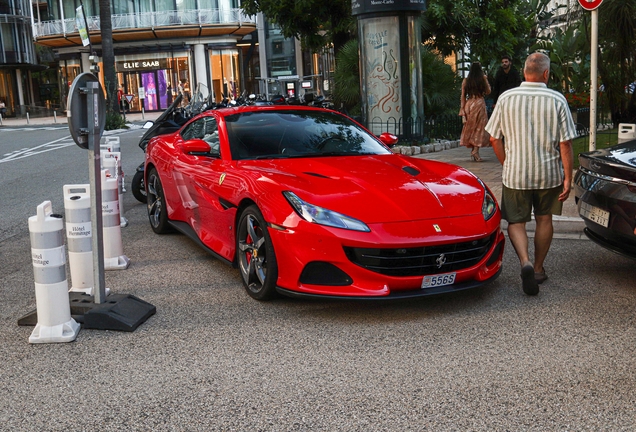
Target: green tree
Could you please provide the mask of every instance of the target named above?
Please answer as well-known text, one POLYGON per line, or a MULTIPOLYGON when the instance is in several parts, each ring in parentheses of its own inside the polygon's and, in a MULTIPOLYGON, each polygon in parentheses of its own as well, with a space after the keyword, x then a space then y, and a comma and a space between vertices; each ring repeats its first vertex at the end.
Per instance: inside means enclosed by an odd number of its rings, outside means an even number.
MULTIPOLYGON (((598 13, 599 19, 599 58, 598 65, 600 80, 604 86, 613 118, 615 122, 626 121, 630 123, 636 122, 636 92, 631 93, 625 92, 625 87, 636 80, 636 48, 634 44, 636 37, 636 0, 605 0, 600 8, 598 13)), ((589 22, 589 13, 584 13, 584 21, 589 22)))
POLYGON ((564 93, 577 92, 584 92, 589 90, 589 56, 589 42, 586 37, 584 22, 580 21, 561 28, 557 28, 550 34, 539 38, 538 42, 530 48, 530 51, 540 50, 549 55, 551 63, 551 78, 549 83, 551 87, 564 93))
POLYGON ((107 100, 107 114, 115 113, 119 113, 118 101, 116 95, 118 86, 115 69, 114 52, 112 36, 112 26, 111 7, 110 0, 99 0, 100 22, 100 30, 102 42, 102 62, 103 66, 107 100))
POLYGON ((297 38, 302 41, 303 45, 313 51, 317 51, 327 45, 332 43, 336 54, 349 39, 355 34, 355 21, 351 15, 351 2, 347 0, 242 0, 241 5, 244 12, 249 15, 254 15, 262 11, 267 18, 280 27, 283 35, 288 38, 297 38))
POLYGON ((461 95, 461 78, 453 71, 452 67, 444 62, 442 56, 427 49, 422 49, 422 67, 424 106, 425 115, 458 114, 461 95))
MULTIPOLYGON (((633 44, 636 33, 636 0, 605 0, 598 11, 599 22, 598 27, 598 75, 604 91, 599 95, 598 103, 602 108, 606 103, 615 123, 622 121, 636 122, 636 94, 627 92, 625 87, 636 79, 636 50, 633 44)), ((591 13, 579 9, 579 14, 572 14, 572 21, 564 23, 566 30, 557 30, 537 43, 534 48, 540 48, 549 53, 552 64, 552 83, 567 95, 569 91, 580 93, 589 91, 590 79, 591 21, 591 13)))
POLYGON ((527 46, 527 39, 537 15, 530 11, 526 1, 522 0, 430 0, 422 23, 423 39, 436 48, 442 55, 447 56, 466 48, 469 50, 471 58, 480 60, 483 65, 498 61, 503 54, 516 55, 525 52, 527 46))
POLYGON ((343 107, 353 115, 359 114, 360 110, 360 79, 358 39, 350 39, 341 49, 336 56, 334 76, 334 87, 333 96, 336 107, 343 107))

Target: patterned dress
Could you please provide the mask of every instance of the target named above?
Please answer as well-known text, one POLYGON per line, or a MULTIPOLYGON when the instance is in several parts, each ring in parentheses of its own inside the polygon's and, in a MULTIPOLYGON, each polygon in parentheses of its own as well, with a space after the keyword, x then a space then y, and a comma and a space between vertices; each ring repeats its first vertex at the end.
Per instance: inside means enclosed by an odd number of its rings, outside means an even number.
MULTIPOLYGON (((490 135, 485 131, 485 127, 488 121, 487 111, 484 96, 474 95, 466 98, 464 86, 465 87, 466 79, 462 84, 462 106, 459 114, 464 116, 465 123, 464 123, 460 139, 460 145, 470 148, 475 147, 485 147, 490 146, 490 135)), ((490 86, 488 86, 488 90, 486 94, 490 94, 490 86)))

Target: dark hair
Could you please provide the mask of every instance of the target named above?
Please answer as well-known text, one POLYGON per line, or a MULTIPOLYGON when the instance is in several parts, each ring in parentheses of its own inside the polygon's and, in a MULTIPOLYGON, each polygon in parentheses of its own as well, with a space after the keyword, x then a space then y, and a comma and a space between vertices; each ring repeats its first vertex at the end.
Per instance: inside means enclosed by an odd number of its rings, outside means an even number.
POLYGON ((484 73, 481 67, 481 62, 473 62, 470 69, 469 73, 466 79, 465 93, 468 97, 473 96, 482 96, 486 93, 487 89, 486 83, 484 79, 484 73))
POLYGON ((512 58, 509 55, 505 54, 501 56, 501 60, 506 59, 507 59, 507 60, 512 62, 512 58))

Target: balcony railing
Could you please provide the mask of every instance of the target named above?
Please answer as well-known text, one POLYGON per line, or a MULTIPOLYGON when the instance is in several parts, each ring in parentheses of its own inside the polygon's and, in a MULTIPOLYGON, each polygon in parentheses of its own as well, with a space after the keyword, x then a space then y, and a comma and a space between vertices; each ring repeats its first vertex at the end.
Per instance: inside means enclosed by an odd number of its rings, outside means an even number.
MULTIPOLYGON (((234 25, 239 26, 246 23, 255 24, 255 16, 248 16, 242 13, 242 9, 197 9, 195 10, 148 12, 142 13, 112 15, 112 25, 113 31, 119 30, 141 28, 150 28, 168 26, 204 25, 234 25)), ((35 38, 48 36, 69 34, 78 32, 75 18, 69 18, 64 20, 48 21, 39 22, 34 24, 35 38)), ((87 17, 89 31, 100 31, 99 16, 87 17)))

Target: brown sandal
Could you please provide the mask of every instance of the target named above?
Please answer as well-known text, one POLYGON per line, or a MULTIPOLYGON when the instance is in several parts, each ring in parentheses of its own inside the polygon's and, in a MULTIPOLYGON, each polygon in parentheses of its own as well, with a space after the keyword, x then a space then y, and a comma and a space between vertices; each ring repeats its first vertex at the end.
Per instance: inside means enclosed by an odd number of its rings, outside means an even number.
POLYGON ((482 162, 483 160, 479 155, 479 149, 478 147, 474 147, 474 148, 471 152, 471 160, 475 161, 476 162, 482 162))
POLYGON ((537 283, 537 284, 541 284, 547 280, 549 278, 548 277, 545 271, 545 268, 543 268, 541 272, 536 272, 534 273, 534 277, 537 283))

